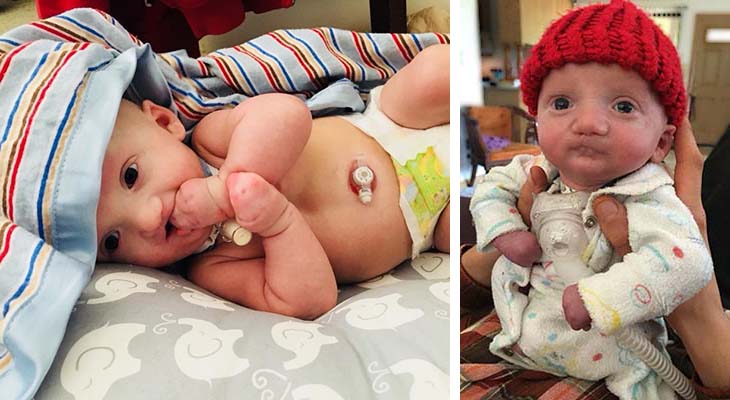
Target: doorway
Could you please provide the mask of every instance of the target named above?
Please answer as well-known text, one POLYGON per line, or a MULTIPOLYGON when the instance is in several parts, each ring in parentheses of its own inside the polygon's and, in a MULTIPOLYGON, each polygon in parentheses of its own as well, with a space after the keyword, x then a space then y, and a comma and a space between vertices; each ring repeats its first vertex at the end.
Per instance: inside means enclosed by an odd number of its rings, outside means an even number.
POLYGON ((691 101, 691 109, 690 116, 697 143, 702 146, 714 146, 730 124, 730 14, 696 14, 690 74, 689 93, 691 101), (728 33, 728 37, 723 40, 722 33, 728 33), (713 33, 720 33, 719 37, 714 37, 713 33))

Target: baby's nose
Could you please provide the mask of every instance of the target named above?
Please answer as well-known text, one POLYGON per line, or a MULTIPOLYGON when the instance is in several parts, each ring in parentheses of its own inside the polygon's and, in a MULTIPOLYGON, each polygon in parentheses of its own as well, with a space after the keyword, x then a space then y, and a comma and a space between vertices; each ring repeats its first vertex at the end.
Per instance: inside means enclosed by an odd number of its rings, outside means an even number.
POLYGON ((157 197, 151 197, 141 205, 138 210, 130 210, 135 214, 134 223, 137 229, 143 234, 152 234, 156 232, 162 224, 162 205, 161 200, 157 197))
POLYGON ((586 106, 577 113, 574 129, 578 133, 586 135, 604 135, 608 133, 609 124, 605 114, 599 107, 593 106, 586 106))

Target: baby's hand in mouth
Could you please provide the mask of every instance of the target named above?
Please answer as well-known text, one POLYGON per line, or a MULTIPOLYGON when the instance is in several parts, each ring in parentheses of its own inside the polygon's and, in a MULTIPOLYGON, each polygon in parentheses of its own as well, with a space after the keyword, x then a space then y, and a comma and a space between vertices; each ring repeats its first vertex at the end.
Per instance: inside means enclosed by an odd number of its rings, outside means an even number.
POLYGON ((230 208, 225 186, 218 177, 213 176, 206 178, 195 178, 184 182, 178 190, 175 197, 175 205, 170 217, 170 224, 177 228, 179 233, 184 234, 188 231, 213 225, 228 218, 224 208, 230 208))

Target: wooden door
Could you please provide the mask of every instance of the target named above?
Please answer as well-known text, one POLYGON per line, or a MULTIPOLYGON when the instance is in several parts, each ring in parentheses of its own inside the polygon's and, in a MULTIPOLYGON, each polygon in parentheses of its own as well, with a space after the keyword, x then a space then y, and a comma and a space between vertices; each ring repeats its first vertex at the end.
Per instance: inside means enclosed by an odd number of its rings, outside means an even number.
POLYGON ((698 144, 705 145, 715 145, 726 128, 730 123, 730 42, 716 43, 709 43, 706 39, 706 33, 708 29, 713 28, 730 29, 730 14, 696 14, 690 74, 689 95, 694 97, 692 109, 692 124, 698 144))

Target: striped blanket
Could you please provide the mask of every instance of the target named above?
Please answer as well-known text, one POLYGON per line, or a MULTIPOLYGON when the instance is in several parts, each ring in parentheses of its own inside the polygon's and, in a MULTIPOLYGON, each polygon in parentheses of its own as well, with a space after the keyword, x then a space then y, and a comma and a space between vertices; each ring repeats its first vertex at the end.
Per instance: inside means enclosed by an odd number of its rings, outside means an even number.
POLYGON ((102 160, 122 96, 132 100, 150 99, 175 111, 189 131, 206 113, 235 105, 253 95, 275 91, 292 93, 305 99, 315 115, 347 110, 363 110, 362 95, 404 66, 418 51, 432 44, 448 42, 448 38, 438 34, 404 35, 357 33, 327 28, 277 31, 238 46, 218 51, 195 60, 180 52, 159 55, 131 35, 110 16, 91 9, 78 9, 46 20, 30 23, 0 36, 0 182, 2 186, 0 228, 0 386, 3 398, 32 398, 56 353, 74 304, 93 271, 96 256, 95 223, 102 160))

